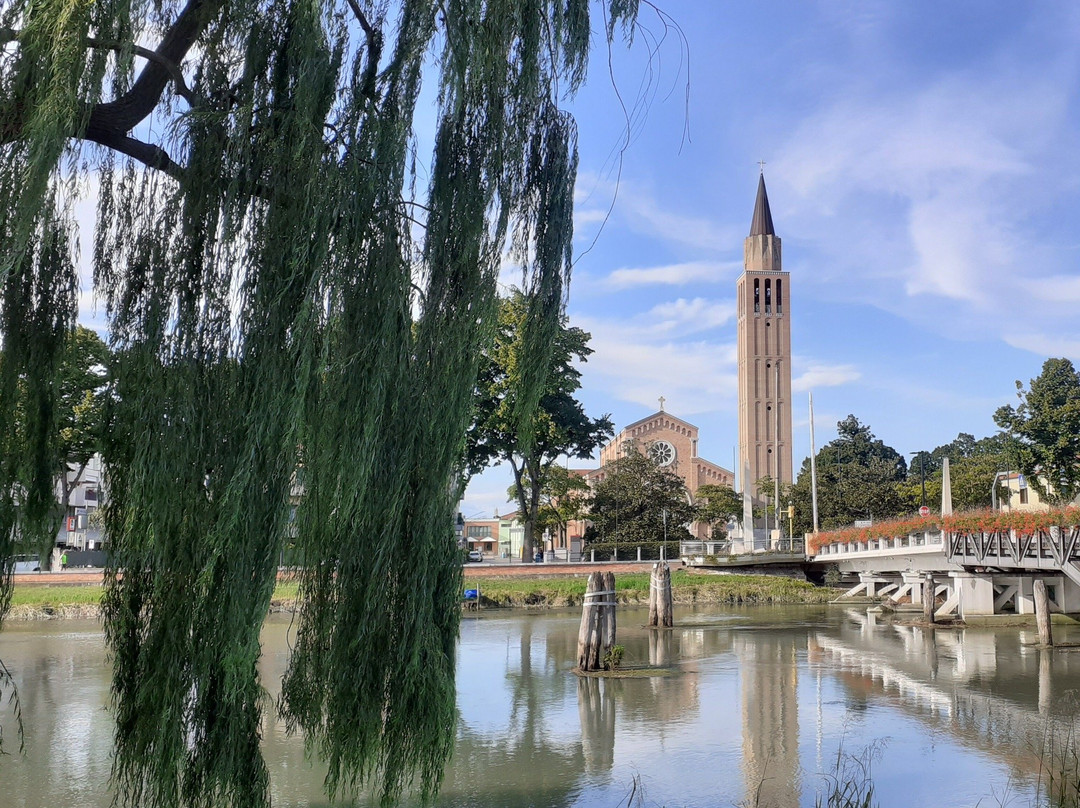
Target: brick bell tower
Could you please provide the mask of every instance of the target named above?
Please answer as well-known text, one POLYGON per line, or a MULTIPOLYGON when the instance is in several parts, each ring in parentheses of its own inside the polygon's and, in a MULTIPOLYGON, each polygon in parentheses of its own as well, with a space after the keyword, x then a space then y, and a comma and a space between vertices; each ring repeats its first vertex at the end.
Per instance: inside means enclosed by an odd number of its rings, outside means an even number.
POLYGON ((760 177, 750 234, 744 241, 744 271, 737 281, 737 338, 739 417, 739 472, 742 491, 749 490, 756 501, 761 499, 755 489, 756 481, 767 474, 783 484, 792 483, 791 424, 791 389, 790 296, 789 273, 782 271, 781 240, 775 233, 763 173, 760 177))

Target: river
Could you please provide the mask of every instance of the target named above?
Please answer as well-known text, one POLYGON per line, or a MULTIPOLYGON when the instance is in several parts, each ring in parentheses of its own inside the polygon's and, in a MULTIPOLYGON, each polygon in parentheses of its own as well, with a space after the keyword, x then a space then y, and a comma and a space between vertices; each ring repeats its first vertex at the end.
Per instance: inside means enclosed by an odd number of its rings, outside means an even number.
MULTIPOLYGON (((456 746, 438 804, 444 807, 649 806, 809 806, 837 765, 869 765, 881 806, 1035 805, 1042 745, 1054 718, 1073 716, 1080 687, 1080 651, 1038 652, 1033 631, 1014 628, 945 628, 934 631, 877 620, 858 609, 815 607, 720 609, 677 610, 674 631, 649 632, 642 609, 621 609, 618 639, 626 647, 625 666, 663 666, 669 675, 619 679, 580 679, 573 675, 578 613, 486 612, 463 619, 458 664, 459 721, 456 746)), ((100 626, 92 621, 8 622, 0 636, 0 655, 18 683, 25 734, 25 755, 17 754, 11 709, 5 704, 0 721, 9 754, 0 759, 0 805, 11 808, 108 807, 110 755, 109 672, 100 626)), ((305 758, 303 743, 270 714, 265 720, 264 747, 276 806, 324 806, 321 767, 305 758)), ((274 698, 287 658, 289 617, 273 616, 264 627, 262 676, 274 698)), ((1056 627, 1058 640, 1080 640, 1080 630, 1056 627)))

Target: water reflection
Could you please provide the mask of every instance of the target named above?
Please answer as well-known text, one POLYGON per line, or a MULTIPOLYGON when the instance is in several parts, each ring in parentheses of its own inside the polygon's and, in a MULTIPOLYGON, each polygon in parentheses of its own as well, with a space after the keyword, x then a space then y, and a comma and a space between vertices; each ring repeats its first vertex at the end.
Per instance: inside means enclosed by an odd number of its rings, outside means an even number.
POLYGON ((798 676, 796 639, 790 632, 766 631, 737 633, 733 646, 741 664, 742 684, 741 708, 743 751, 744 802, 749 805, 798 806, 800 790, 799 727, 797 692, 798 676))
POLYGON ((578 681, 578 709, 586 771, 591 774, 610 771, 614 760, 615 738, 615 703, 612 691, 613 680, 590 677, 580 677, 578 681))
MULTIPOLYGON (((577 614, 484 614, 464 620, 458 660, 459 722, 454 756, 438 803, 443 806, 616 806, 637 783, 649 805, 698 806, 751 804, 781 808, 813 804, 815 791, 841 746, 853 753, 887 738, 886 751, 873 767, 882 805, 990 805, 1009 783, 1018 805, 1027 805, 1034 791, 1044 741, 1067 728, 1049 719, 1073 716, 1080 679, 1080 653, 1037 651, 1033 632, 1015 629, 931 629, 836 609, 748 609, 727 612, 683 611, 671 631, 647 630, 644 612, 621 612, 619 634, 627 666, 662 668, 670 675, 615 679, 579 678, 570 673, 576 659, 577 614)), ((109 675, 98 625, 57 624, 10 624, 0 636, 0 653, 19 682, 27 733, 27 756, 0 758, 1 803, 27 808, 68 804, 104 808, 111 803, 107 784, 112 729, 108 713, 109 675)), ((272 778, 275 806, 326 805, 321 786, 324 772, 270 710, 263 718, 264 752, 272 778)), ((260 671, 273 699, 288 656, 288 620, 272 618, 265 627, 260 671)), ((14 731, 5 712, 4 734, 14 731)))

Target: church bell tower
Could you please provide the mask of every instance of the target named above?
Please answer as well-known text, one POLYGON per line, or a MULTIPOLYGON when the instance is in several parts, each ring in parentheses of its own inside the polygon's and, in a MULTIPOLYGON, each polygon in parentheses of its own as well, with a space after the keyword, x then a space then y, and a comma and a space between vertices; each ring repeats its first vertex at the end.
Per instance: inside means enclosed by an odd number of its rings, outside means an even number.
POLYGON ((750 233, 744 243, 744 271, 737 281, 737 344, 739 411, 739 460, 742 489, 760 500, 754 485, 758 479, 768 475, 783 484, 792 483, 791 422, 791 390, 790 297, 789 274, 782 270, 781 239, 776 235, 762 172, 760 176, 750 233))

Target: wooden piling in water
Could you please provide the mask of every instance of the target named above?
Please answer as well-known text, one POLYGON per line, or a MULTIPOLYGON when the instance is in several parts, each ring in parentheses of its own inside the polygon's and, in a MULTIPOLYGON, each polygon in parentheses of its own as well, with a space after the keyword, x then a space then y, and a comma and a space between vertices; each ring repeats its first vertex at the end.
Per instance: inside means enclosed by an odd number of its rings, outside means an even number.
POLYGON ((659 589, 657 581, 658 564, 654 564, 650 574, 650 579, 648 601, 648 627, 656 627, 658 624, 658 595, 659 589))
POLYGON ((601 667, 606 668, 604 661, 608 653, 616 645, 616 604, 615 577, 613 572, 604 572, 603 577, 603 590, 606 594, 604 606, 600 609, 601 615, 601 646, 600 653, 601 667))
POLYGON ((1050 617, 1049 601, 1045 583, 1042 579, 1036 579, 1033 586, 1035 611, 1040 645, 1047 647, 1053 647, 1053 641, 1050 617))
POLYGON ((922 587, 922 598, 923 614, 924 620, 928 623, 933 623, 935 618, 934 614, 936 604, 935 591, 936 587, 932 576, 928 575, 923 578, 922 587))
POLYGON ((583 607, 579 632, 577 653, 578 659, 578 668, 582 671, 598 671, 604 669, 604 659, 615 643, 616 628, 615 605, 615 579, 613 573, 592 572, 589 576, 583 607))

